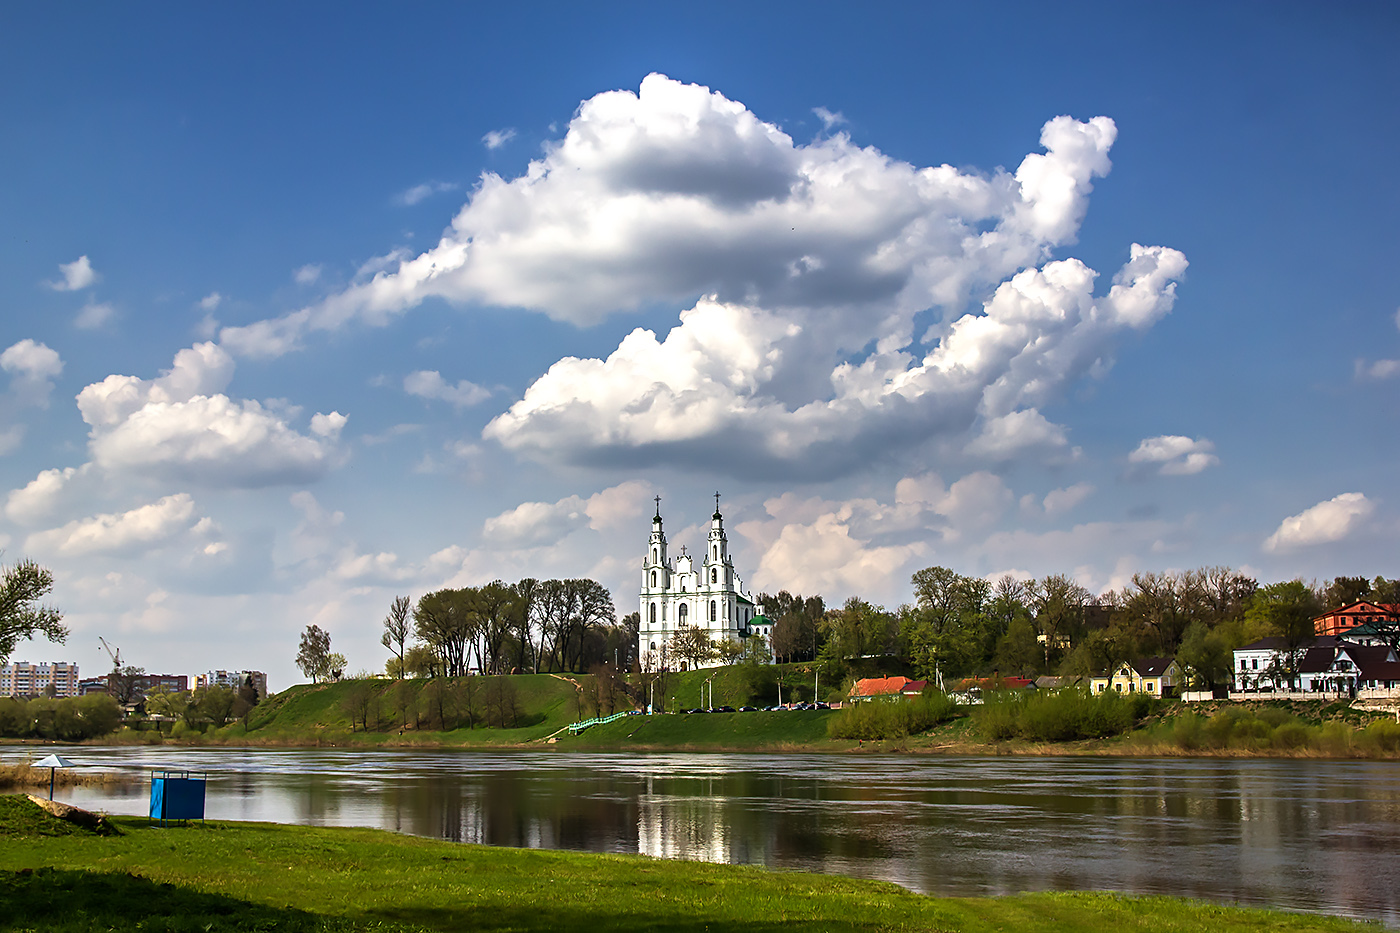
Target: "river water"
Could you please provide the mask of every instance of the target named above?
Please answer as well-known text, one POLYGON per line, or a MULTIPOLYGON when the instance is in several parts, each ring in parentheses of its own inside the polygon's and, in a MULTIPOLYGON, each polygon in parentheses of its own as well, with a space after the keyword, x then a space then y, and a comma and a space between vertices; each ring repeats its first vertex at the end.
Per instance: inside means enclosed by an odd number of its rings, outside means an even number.
MULTIPOLYGON (((368 826, 462 842, 651 855, 815 871, 892 881, 919 892, 968 896, 1040 890, 1106 890, 1174 895, 1365 917, 1400 926, 1400 763, 1353 761, 707 754, 588 754, 545 752, 383 751, 84 747, 57 750, 82 765, 131 775, 130 785, 64 790, 58 796, 80 806, 136 816, 147 813, 151 768, 207 770, 207 818, 339 826, 368 826)), ((0 751, 5 763, 52 750, 0 751)))

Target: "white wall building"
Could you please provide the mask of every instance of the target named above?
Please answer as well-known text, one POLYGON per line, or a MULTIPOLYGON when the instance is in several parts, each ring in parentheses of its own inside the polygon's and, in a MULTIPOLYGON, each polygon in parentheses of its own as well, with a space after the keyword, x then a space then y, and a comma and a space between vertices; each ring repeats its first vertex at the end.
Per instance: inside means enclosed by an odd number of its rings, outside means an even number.
MULTIPOLYGON (((640 595, 639 658, 646 664, 659 664, 668 653, 667 644, 678 632, 690 628, 701 628, 716 643, 729 639, 736 641, 750 634, 750 624, 761 612, 734 569, 716 493, 716 510, 713 514, 706 548, 701 558, 687 553, 683 546, 679 557, 670 557, 657 497, 657 509, 643 566, 640 595)), ((752 634, 771 635, 770 626, 761 625, 752 629, 752 634)), ((672 667, 683 667, 682 663, 663 662, 672 667)))

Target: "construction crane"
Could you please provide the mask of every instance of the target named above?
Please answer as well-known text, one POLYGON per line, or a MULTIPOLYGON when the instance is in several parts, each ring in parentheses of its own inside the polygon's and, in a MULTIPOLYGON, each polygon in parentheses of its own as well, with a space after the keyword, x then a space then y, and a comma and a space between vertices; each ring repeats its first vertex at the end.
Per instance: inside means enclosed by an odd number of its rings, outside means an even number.
POLYGON ((99 640, 113 661, 114 670, 119 670, 121 667, 120 648, 115 649, 99 635, 99 640))

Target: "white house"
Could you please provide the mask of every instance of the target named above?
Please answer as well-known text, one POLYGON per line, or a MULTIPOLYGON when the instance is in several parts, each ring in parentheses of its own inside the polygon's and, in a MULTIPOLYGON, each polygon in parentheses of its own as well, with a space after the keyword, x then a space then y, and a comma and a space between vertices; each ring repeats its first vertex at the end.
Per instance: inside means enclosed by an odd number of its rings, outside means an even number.
POLYGON ((1282 638, 1266 638, 1236 650, 1234 654, 1235 690, 1241 692, 1272 692, 1278 690, 1294 690, 1305 693, 1353 693, 1365 689, 1393 689, 1400 685, 1400 663, 1395 652, 1386 645, 1360 644, 1333 636, 1320 636, 1301 650, 1296 662, 1296 674, 1289 683, 1287 645, 1282 638))

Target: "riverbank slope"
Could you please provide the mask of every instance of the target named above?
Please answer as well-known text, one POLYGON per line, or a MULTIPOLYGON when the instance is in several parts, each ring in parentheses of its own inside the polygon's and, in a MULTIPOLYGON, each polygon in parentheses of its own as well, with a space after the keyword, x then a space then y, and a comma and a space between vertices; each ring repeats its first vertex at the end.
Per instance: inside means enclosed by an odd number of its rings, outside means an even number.
MULTIPOLYGON (((860 739, 831 739, 829 727, 837 712, 824 710, 625 716, 574 735, 566 727, 598 713, 628 710, 634 703, 620 691, 600 701, 597 679, 588 676, 543 674, 439 680, 366 680, 293 686, 256 706, 245 720, 207 731, 162 732, 154 723, 136 724, 97 743, 283 746, 492 748, 531 747, 597 751, 880 752, 981 755, 1022 754, 1077 755, 1380 758, 1400 758, 1400 726, 1389 715, 1325 701, 1265 701, 1188 704, 1150 700, 1126 733, 1061 741, 1040 741, 1010 734, 994 739, 976 721, 978 713, 963 706, 952 719, 924 732, 860 739)), ((669 674, 669 708, 696 706, 711 687, 718 703, 743 694, 743 670, 669 674)))
POLYGON ((838 931, 922 930, 1037 933, 1055 931, 1150 930, 1156 933, 1357 932, 1375 927, 1337 918, 1213 905, 1172 898, 1083 893, 1043 893, 994 898, 940 898, 914 894, 891 884, 757 868, 612 855, 481 847, 366 830, 213 822, 163 828, 139 818, 113 818, 120 835, 100 836, 48 816, 21 797, 0 796, 0 880, 8 925, 35 931, 137 930, 448 931, 662 930, 668 933, 725 929, 762 933, 811 929, 838 931))

